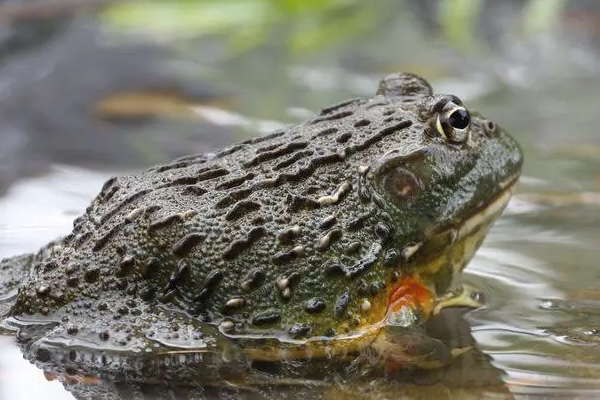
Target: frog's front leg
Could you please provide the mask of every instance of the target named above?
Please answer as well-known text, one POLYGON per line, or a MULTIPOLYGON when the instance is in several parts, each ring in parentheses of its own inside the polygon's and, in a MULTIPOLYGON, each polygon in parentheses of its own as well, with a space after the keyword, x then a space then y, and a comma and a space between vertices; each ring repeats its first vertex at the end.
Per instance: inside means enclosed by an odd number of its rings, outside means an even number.
POLYGON ((474 286, 463 284, 463 285, 449 292, 443 296, 435 300, 432 312, 434 315, 438 315, 444 308, 453 307, 482 308, 485 304, 484 294, 474 286))
POLYGON ((432 291, 415 278, 408 277, 403 279, 391 294, 388 305, 388 311, 382 328, 372 345, 374 349, 385 361, 386 370, 391 372, 412 365, 422 369, 438 368, 450 363, 453 358, 469 350, 471 347, 451 349, 441 341, 428 335, 424 329, 424 324, 433 313, 436 305, 436 300, 432 291))

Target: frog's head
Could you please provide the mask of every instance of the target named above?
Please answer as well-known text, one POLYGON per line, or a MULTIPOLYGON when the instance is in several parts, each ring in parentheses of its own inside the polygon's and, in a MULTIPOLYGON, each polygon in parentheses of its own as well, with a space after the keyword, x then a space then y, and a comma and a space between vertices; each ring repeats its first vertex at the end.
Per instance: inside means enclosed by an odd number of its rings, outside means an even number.
POLYGON ((413 124, 398 141, 397 146, 391 147, 373 163, 366 176, 374 200, 391 218, 397 229, 393 245, 401 256, 398 262, 402 272, 424 280, 439 293, 446 290, 455 272, 462 270, 482 241, 489 227, 508 202, 520 173, 523 157, 519 145, 498 125, 466 107, 458 97, 451 95, 435 95, 427 82, 418 76, 407 74, 395 74, 387 77, 380 84, 378 95, 386 97, 388 104, 399 109, 403 118, 411 120, 413 124))

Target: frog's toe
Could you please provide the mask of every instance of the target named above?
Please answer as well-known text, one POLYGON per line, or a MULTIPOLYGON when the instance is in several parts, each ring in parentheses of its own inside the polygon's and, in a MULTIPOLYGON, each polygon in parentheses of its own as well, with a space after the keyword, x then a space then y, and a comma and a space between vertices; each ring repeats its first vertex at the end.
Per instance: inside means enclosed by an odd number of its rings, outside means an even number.
POLYGON ((452 349, 451 352, 452 358, 456 358, 468 352, 473 350, 473 346, 463 346, 465 347, 456 348, 452 349))
POLYGON ((486 305, 484 293, 474 286, 465 284, 457 289, 438 299, 433 309, 433 315, 436 315, 440 313, 442 309, 450 307, 457 307, 480 308, 486 305))

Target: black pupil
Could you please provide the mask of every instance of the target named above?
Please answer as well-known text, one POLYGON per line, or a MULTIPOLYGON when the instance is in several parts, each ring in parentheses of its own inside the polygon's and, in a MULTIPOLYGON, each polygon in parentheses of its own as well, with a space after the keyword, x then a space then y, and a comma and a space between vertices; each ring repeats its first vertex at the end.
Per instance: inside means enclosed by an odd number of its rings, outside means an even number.
POLYGON ((460 129, 465 129, 469 125, 470 121, 470 117, 468 112, 464 109, 457 109, 450 115, 448 121, 453 128, 460 129))

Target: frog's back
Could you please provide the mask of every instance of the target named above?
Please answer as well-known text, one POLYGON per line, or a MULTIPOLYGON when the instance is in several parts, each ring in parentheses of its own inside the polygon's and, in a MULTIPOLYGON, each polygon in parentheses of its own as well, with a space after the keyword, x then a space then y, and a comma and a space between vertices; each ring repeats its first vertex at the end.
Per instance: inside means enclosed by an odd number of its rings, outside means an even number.
POLYGON ((227 148, 213 155, 192 156, 153 168, 139 175, 108 180, 84 215, 75 221, 73 232, 52 250, 52 256, 34 267, 36 276, 22 287, 14 314, 54 314, 56 310, 88 320, 128 317, 143 320, 147 304, 167 304, 207 322, 221 323, 239 330, 266 329, 286 330, 293 336, 333 334, 333 327, 346 329, 360 322, 360 307, 385 286, 380 271, 373 270, 377 261, 383 258, 393 227, 371 202, 369 196, 361 192, 361 177, 367 171, 361 160, 369 160, 391 147, 410 144, 420 133, 410 129, 413 115, 390 106, 383 95, 371 100, 352 100, 324 110, 320 115, 300 125, 227 148), (348 281, 364 279, 360 284, 349 287, 348 281), (128 294, 127 306, 123 305, 123 292, 128 294))

